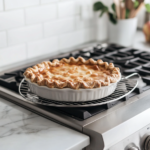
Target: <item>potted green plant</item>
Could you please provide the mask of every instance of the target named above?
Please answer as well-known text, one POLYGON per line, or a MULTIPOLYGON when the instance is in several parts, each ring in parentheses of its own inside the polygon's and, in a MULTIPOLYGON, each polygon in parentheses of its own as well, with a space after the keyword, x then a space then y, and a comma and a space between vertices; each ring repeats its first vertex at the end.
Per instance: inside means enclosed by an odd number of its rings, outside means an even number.
POLYGON ((146 22, 143 28, 143 33, 144 31, 145 37, 147 42, 150 43, 150 4, 145 4, 146 12, 146 17, 145 22, 146 22))
POLYGON ((144 2, 141 0, 133 0, 135 1, 129 0, 124 0, 122 1, 118 0, 114 0, 110 8, 109 8, 100 1, 94 3, 93 7, 94 11, 96 11, 100 12, 100 15, 98 16, 102 17, 105 13, 107 14, 109 19, 108 30, 108 39, 110 43, 116 43, 125 46, 131 46, 137 27, 137 20, 136 16, 137 14, 141 9, 144 5, 144 2))

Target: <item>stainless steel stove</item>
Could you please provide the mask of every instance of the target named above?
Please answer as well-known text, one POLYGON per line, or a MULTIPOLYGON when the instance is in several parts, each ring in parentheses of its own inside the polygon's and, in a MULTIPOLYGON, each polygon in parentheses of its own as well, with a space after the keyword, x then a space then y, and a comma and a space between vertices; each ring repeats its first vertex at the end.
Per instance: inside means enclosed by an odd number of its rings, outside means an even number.
POLYGON ((52 60, 56 58, 60 59, 65 57, 66 58, 72 56, 76 57, 81 56, 86 59, 91 58, 98 59, 102 59, 103 61, 112 62, 119 67, 123 75, 126 76, 132 73, 138 72, 142 77, 139 81, 139 86, 131 93, 125 97, 117 101, 109 103, 104 105, 89 107, 76 107, 72 108, 62 107, 51 107, 39 105, 27 101, 20 96, 18 92, 18 86, 21 81, 23 77, 22 75, 26 68, 33 65, 37 63, 37 62, 32 63, 28 65, 20 66, 17 68, 9 70, 0 74, 0 96, 6 99, 38 114, 49 119, 74 129, 85 134, 89 135, 91 140, 89 145, 85 150, 150 150, 150 70, 150 53, 143 51, 131 48, 127 48, 119 45, 113 44, 98 44, 94 46, 90 46, 50 58, 48 59, 52 60))

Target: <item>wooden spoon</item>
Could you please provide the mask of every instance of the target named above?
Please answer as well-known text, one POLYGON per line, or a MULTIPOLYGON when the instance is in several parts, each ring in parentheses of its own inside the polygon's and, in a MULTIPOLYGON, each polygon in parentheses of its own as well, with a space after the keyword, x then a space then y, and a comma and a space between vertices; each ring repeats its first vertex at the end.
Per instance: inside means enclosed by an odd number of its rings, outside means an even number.
POLYGON ((121 1, 120 8, 121 19, 125 19, 126 9, 125 8, 125 4, 126 3, 122 2, 121 1))
POLYGON ((131 18, 135 17, 142 8, 143 6, 144 8, 144 2, 140 3, 140 4, 136 10, 134 12, 131 17, 133 17, 131 18))
POLYGON ((132 10, 134 8, 134 4, 132 0, 125 0, 125 7, 130 10, 132 10))
POLYGON ((117 18, 120 19, 120 0, 113 0, 115 5, 117 18))
POLYGON ((132 0, 125 0, 125 4, 126 8, 130 10, 129 18, 131 18, 133 16, 135 9, 134 8, 134 4, 132 0))

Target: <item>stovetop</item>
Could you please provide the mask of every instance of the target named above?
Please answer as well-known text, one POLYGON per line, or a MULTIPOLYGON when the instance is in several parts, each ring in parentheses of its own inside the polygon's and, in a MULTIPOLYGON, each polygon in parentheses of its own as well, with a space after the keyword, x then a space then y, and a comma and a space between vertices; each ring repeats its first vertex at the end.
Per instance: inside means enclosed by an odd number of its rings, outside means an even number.
MULTIPOLYGON (((80 56, 84 57, 85 59, 92 58, 96 60, 101 59, 108 62, 112 62, 117 66, 120 68, 122 75, 128 75, 135 72, 139 73, 142 77, 137 88, 130 94, 124 98, 116 102, 109 103, 101 106, 73 108, 60 108, 52 107, 38 106, 45 110, 52 109, 54 110, 81 121, 93 116, 108 109, 121 102, 122 101, 126 101, 130 98, 147 90, 150 89, 150 53, 136 49, 131 48, 127 48, 119 45, 113 44, 98 44, 94 46, 89 46, 72 52, 63 54, 49 59, 51 62, 53 59, 57 59, 68 58, 72 56, 76 58, 80 56)), ((15 71, 5 73, 0 76, 0 84, 1 86, 14 92, 19 94, 18 92, 18 88, 19 84, 23 78, 23 74, 26 69, 27 68, 31 66, 25 66, 27 67, 17 70, 13 70, 15 71)))

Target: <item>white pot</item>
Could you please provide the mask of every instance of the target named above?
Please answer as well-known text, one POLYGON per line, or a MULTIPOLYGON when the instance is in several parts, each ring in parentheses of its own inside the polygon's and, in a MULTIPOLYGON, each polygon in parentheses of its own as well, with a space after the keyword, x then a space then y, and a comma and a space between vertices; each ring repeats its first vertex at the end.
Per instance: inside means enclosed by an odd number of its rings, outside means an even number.
POLYGON ((119 44, 125 46, 131 46, 133 42, 134 37, 137 27, 137 18, 134 18, 130 19, 118 20, 117 24, 114 24, 109 21, 108 32, 108 37, 109 43, 114 43, 119 44))

